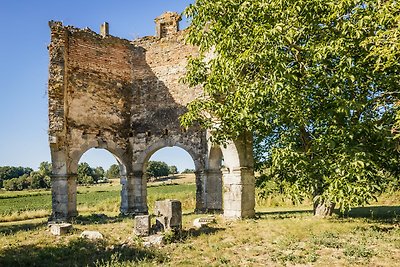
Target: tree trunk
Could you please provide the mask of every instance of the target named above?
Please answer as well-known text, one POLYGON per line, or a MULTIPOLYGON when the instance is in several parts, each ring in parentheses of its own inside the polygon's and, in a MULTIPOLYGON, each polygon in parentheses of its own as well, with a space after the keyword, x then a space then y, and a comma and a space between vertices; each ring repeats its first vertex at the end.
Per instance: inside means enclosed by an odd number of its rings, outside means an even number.
POLYGON ((314 207, 313 212, 314 210, 314 216, 323 217, 331 216, 333 212, 335 205, 335 203, 328 203, 316 201, 315 203, 314 201, 314 207))

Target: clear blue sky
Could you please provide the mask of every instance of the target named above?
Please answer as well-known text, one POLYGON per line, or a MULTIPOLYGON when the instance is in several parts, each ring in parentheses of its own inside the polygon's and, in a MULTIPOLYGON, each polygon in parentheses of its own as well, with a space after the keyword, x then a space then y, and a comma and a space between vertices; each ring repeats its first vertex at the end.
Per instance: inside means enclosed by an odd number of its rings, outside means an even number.
MULTIPOLYGON (((97 0, 77 0, 61 1, 39 0, 35 1, 21 0, 2 0, 0 7, 0 166, 6 165, 31 167, 36 169, 41 161, 50 161, 50 153, 47 138, 48 121, 47 116, 47 102, 48 52, 46 48, 50 41, 50 34, 48 24, 49 20, 61 21, 66 25, 72 25, 78 27, 88 27, 97 32, 102 22, 107 21, 110 25, 110 34, 131 40, 131 39, 155 34, 154 18, 166 11, 175 11, 181 13, 188 4, 195 2, 191 0, 168 1, 164 0, 148 0, 144 1, 122 0, 109 1, 97 0)), ((193 162, 186 152, 177 148, 165 148, 155 153, 151 159, 164 161, 171 165, 177 165, 180 171, 186 168, 194 168, 193 162)), ((110 153, 93 149, 86 152, 81 161, 86 161, 92 166, 102 166, 106 168, 115 162, 110 153)), ((185 18, 181 21, 181 28, 186 27, 187 22, 185 18)))

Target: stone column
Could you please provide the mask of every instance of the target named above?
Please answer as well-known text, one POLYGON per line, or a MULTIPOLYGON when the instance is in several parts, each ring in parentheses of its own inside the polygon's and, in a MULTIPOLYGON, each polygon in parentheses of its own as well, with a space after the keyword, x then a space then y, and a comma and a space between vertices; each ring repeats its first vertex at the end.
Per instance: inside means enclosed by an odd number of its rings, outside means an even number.
POLYGON ((128 213, 139 215, 148 214, 147 199, 147 182, 142 171, 136 171, 127 177, 128 179, 128 213))
POLYGON ((241 168, 234 169, 229 172, 224 172, 224 188, 223 186, 224 194, 223 198, 224 210, 224 215, 226 218, 230 218, 234 219, 237 218, 254 217, 255 213, 255 182, 254 173, 253 169, 248 168, 244 167, 239 167, 241 168))
POLYGON ((51 187, 52 194, 52 214, 50 219, 51 221, 62 222, 68 220, 68 210, 69 212, 68 205, 69 201, 68 192, 68 175, 58 175, 52 174, 52 189, 51 187))
POLYGON ((77 178, 77 174, 69 174, 67 179, 68 185, 68 219, 75 217, 78 215, 77 208, 77 181, 76 183, 77 178))
POLYGON ((205 203, 205 190, 206 176, 206 172, 204 171, 197 171, 195 172, 196 190, 196 205, 195 212, 198 213, 202 213, 206 212, 205 203))
POLYGON ((120 213, 125 215, 128 214, 129 205, 128 198, 128 184, 127 177, 125 176, 121 176, 120 180, 121 188, 121 194, 120 192, 121 200, 120 209, 120 213))
POLYGON ((218 212, 222 211, 222 174, 221 170, 207 170, 206 172, 205 189, 205 210, 208 212, 218 212))

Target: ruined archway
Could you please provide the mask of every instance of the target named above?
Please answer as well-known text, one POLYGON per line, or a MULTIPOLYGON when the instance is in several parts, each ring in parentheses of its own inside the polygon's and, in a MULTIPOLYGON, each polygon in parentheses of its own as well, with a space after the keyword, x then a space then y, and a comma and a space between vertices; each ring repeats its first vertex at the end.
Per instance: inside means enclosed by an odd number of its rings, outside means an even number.
POLYGON ((188 57, 198 54, 198 48, 185 44, 183 32, 178 31, 179 14, 168 12, 156 19, 157 36, 130 41, 109 35, 105 26, 100 35, 88 29, 79 29, 69 26, 63 26, 61 22, 50 22, 51 40, 49 47, 50 60, 48 89, 49 105, 49 138, 53 167, 52 187, 53 205, 52 219, 62 221, 76 215, 76 185, 74 184, 77 164, 81 155, 90 148, 103 148, 115 155, 124 167, 126 182, 121 212, 132 214, 148 214, 145 183, 143 181, 143 165, 153 151, 166 146, 178 146, 184 148, 193 158, 196 168, 196 210, 200 212, 222 210, 222 199, 221 194, 223 190, 224 214, 228 217, 245 217, 254 215, 254 182, 251 137, 243 137, 221 148, 227 170, 224 174, 224 182, 222 187, 220 174, 213 164, 214 152, 210 148, 206 131, 196 127, 182 129, 178 119, 186 110, 186 104, 202 94, 201 88, 189 88, 178 81, 185 72, 188 57))
MULTIPOLYGON (((127 186, 126 188, 127 180, 127 171, 126 164, 117 156, 108 150, 101 148, 91 148, 87 150, 79 157, 78 162, 80 164, 73 163, 74 167, 70 168, 72 173, 77 173, 76 177, 77 179, 77 184, 79 184, 79 165, 82 163, 88 163, 92 170, 96 167, 100 167, 100 164, 97 162, 92 160, 86 161, 84 158, 89 155, 101 155, 101 158, 104 158, 105 156, 113 158, 112 162, 118 166, 118 171, 119 197, 117 202, 112 202, 119 207, 113 205, 111 210, 107 210, 110 211, 114 210, 117 208, 120 213, 125 214, 127 207, 127 186)), ((84 204, 79 201, 79 194, 77 194, 77 205, 79 210, 79 204, 84 204)), ((106 177, 106 169, 103 169, 104 173, 104 177, 106 177)), ((101 191, 99 193, 103 193, 106 191, 101 191)), ((93 182, 98 183, 96 180, 93 182)))
POLYGON ((150 211, 154 206, 156 200, 170 199, 172 198, 181 201, 182 211, 192 213, 196 206, 196 199, 199 200, 196 196, 196 173, 194 170, 199 168, 195 164, 195 159, 193 154, 191 154, 184 148, 175 146, 162 147, 152 152, 144 163, 143 167, 144 175, 143 179, 147 181, 147 189, 148 193, 147 202, 150 211), (151 176, 147 172, 150 161, 162 162, 166 163, 169 167, 173 166, 177 167, 177 172, 169 174, 168 176, 159 177, 154 179, 149 179, 151 176), (188 169, 193 170, 193 173, 182 174, 182 171, 188 169), (161 197, 157 192, 164 192, 161 197), (150 196, 152 190, 155 195, 150 196), (166 189, 165 194, 163 189, 166 189))

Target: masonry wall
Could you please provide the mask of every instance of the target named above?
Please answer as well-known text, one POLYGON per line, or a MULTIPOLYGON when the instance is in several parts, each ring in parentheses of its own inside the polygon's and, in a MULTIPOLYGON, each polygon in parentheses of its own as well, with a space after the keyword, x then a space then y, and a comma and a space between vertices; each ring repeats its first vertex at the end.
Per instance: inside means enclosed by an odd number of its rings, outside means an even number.
MULTIPOLYGON (((103 148, 109 151, 116 157, 121 169, 121 213, 142 214, 148 212, 145 170, 147 161, 155 151, 167 146, 177 146, 186 150, 193 159, 196 170, 196 211, 222 210, 222 174, 218 166, 210 167, 209 160, 213 161, 205 130, 195 127, 184 129, 180 126, 179 118, 186 110, 185 105, 202 94, 201 88, 189 88, 179 81, 184 74, 188 58, 198 53, 197 48, 184 43, 184 32, 178 32, 179 14, 168 12, 156 19, 157 27, 157 37, 147 37, 131 41, 108 35, 106 30, 100 35, 88 29, 80 29, 69 26, 64 26, 59 22, 50 22, 51 34, 48 94, 49 98, 49 139, 53 165, 52 188, 52 219, 63 220, 76 216, 76 176, 79 159, 90 148, 103 148), (163 25, 169 28, 163 29, 163 25)), ((252 161, 247 161, 247 156, 251 156, 251 142, 243 146, 238 142, 231 142, 226 149, 222 149, 214 162, 221 162, 222 153, 229 170, 224 181, 225 214, 230 217, 252 216, 254 212, 254 198, 254 178, 252 168, 252 161)))
POLYGON ((93 138, 101 139, 100 142, 112 142, 118 147, 124 150, 133 150, 133 155, 127 155, 134 161, 149 145, 167 136, 186 145, 197 144, 196 153, 204 153, 204 144, 205 132, 198 129, 191 129, 187 133, 179 126, 179 116, 185 112, 185 105, 201 93, 200 89, 189 89, 178 80, 184 75, 188 56, 198 53, 196 47, 185 45, 182 31, 165 38, 147 37, 132 42, 112 36, 102 36, 90 30, 80 29, 69 26, 65 27, 60 23, 51 21, 52 42, 49 48, 50 52, 49 100, 50 136, 54 144, 61 144, 68 147, 71 161, 82 154, 82 144, 93 138))

